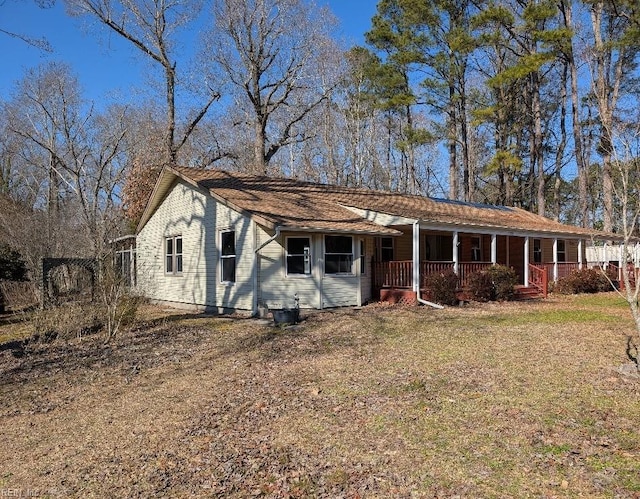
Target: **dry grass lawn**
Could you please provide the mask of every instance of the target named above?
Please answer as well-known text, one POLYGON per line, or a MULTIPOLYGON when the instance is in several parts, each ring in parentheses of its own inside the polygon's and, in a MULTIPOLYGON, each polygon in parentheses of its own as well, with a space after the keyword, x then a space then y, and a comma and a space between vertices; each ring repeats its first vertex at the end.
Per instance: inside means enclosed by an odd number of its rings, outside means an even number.
POLYGON ((20 359, 7 350, 0 351, 0 491, 71 497, 229 496, 233 497, 640 497, 640 380, 617 371, 626 362, 626 335, 633 332, 629 312, 614 294, 596 296, 552 297, 544 302, 475 305, 438 311, 426 308, 370 306, 361 309, 307 314, 300 327, 280 330, 255 320, 172 315, 154 310, 155 318, 124 334, 108 347, 95 336, 44 345, 20 359))

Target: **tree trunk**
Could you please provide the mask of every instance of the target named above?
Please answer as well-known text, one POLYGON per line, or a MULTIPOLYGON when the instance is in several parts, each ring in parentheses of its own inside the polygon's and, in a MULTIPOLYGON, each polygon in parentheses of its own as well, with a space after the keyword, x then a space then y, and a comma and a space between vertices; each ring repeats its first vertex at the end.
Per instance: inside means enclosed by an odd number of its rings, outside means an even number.
POLYGON ((537 210, 538 215, 545 216, 545 174, 544 169, 543 146, 540 100, 540 89, 538 73, 534 72, 531 76, 532 84, 532 106, 534 122, 534 162, 537 168, 537 194, 536 198, 537 210))
POLYGON ((556 151, 555 168, 555 178, 553 196, 554 194, 554 219, 558 221, 562 207, 561 205, 560 188, 562 184, 561 174, 563 159, 567 141, 566 119, 567 109, 567 93, 568 65, 564 64, 561 78, 560 129, 561 139, 556 151))
POLYGON ((175 144, 175 69, 175 65, 171 65, 170 61, 166 60, 162 63, 165 69, 166 87, 167 113, 167 128, 166 132, 165 145, 167 153, 167 161, 172 165, 176 164, 177 154, 177 148, 175 144))
MULTIPOLYGON (((578 174, 578 187, 579 211, 582 217, 581 223, 582 227, 588 227, 590 223, 588 212, 588 165, 583 150, 583 133, 579 114, 580 107, 579 102, 580 100, 578 88, 578 75, 573 46, 573 36, 569 42, 565 56, 571 80, 571 100, 572 128, 575 156, 578 174)), ((574 29, 572 18, 572 0, 563 0, 560 4, 564 18, 565 27, 570 30, 574 29)))
POLYGON ((464 198, 464 201, 469 202, 473 200, 475 193, 475 174, 472 165, 470 164, 469 141, 467 122, 466 101, 466 97, 464 89, 460 96, 459 120, 461 129, 461 136, 463 163, 464 198))
POLYGON ((251 173, 261 175, 267 175, 266 150, 266 137, 265 128, 260 120, 256 120, 255 126, 254 151, 254 163, 251 167, 251 173))
POLYGON ((453 84, 449 84, 449 98, 447 116, 448 141, 449 159, 449 198, 453 200, 457 200, 459 196, 459 176, 457 160, 457 145, 456 141, 457 135, 457 131, 455 115, 455 90, 453 84))

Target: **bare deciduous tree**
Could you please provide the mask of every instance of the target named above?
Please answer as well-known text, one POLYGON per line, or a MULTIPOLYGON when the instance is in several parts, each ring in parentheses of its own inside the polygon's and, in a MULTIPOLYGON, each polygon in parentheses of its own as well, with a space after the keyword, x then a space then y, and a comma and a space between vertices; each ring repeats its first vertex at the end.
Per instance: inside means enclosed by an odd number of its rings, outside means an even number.
POLYGON ((234 94, 237 105, 245 111, 244 125, 252 129, 253 145, 253 163, 248 169, 255 173, 267 173, 269 163, 277 152, 286 145, 306 140, 312 132, 304 126, 305 119, 329 94, 335 84, 335 69, 338 65, 331 60, 340 53, 328 33, 333 21, 328 10, 316 10, 314 6, 301 0, 215 0, 213 10, 215 27, 208 40, 209 56, 214 63, 211 73, 222 72, 234 94))
POLYGON ((199 89, 205 93, 204 101, 189 114, 186 109, 179 113, 176 107, 177 88, 184 82, 179 78, 177 57, 175 53, 177 35, 195 20, 200 11, 200 2, 193 2, 189 0, 67 0, 68 11, 73 15, 79 16, 86 15, 95 20, 130 43, 162 71, 164 82, 164 96, 166 104, 161 153, 161 161, 157 163, 142 163, 135 158, 132 162, 132 187, 126 191, 135 197, 126 199, 129 215, 134 221, 141 215, 141 211, 133 207, 143 206, 150 192, 146 179, 150 176, 154 180, 162 165, 175 163, 181 150, 208 111, 211 106, 220 96, 218 91, 207 86, 205 82, 200 82, 199 89), (187 120, 183 126, 179 127, 179 119, 187 120), (143 178, 137 179, 135 174, 140 174, 143 178), (176 132, 179 128, 180 134, 176 138, 176 132))
MULTIPOLYGON (((44 52, 53 52, 53 48, 49 41, 44 37, 35 38, 35 36, 26 34, 27 33, 13 31, 0 26, 0 33, 25 43, 28 45, 44 52)), ((34 3, 40 8, 44 9, 52 7, 55 3, 55 0, 34 0, 34 3)), ((0 8, 4 3, 5 2, 0 2, 0 8)))
POLYGON ((77 226, 82 229, 91 246, 89 253, 95 256, 101 255, 109 220, 117 209, 119 202, 118 187, 122 184, 125 170, 124 139, 126 132, 124 125, 125 108, 118 106, 111 107, 103 114, 97 114, 92 105, 82 100, 77 80, 66 65, 50 64, 28 72, 20 85, 15 98, 4 106, 6 129, 14 138, 19 157, 34 171, 40 170, 41 185, 37 189, 47 194, 38 196, 32 208, 39 209, 46 205, 47 222, 39 229, 46 233, 52 250, 54 240, 62 236, 57 230, 62 222, 69 223, 70 213, 77 226))
POLYGON ((640 220, 640 205, 638 201, 640 194, 640 129, 637 124, 625 126, 619 125, 609 129, 611 140, 611 164, 613 204, 619 220, 619 232, 622 238, 620 252, 620 276, 622 280, 620 294, 628 303, 635 325, 635 334, 628 336, 627 345, 627 354, 635 363, 637 370, 640 371, 640 276, 636 267, 638 263, 636 247, 638 242, 638 232, 640 220), (636 253, 636 260, 632 257, 636 253))

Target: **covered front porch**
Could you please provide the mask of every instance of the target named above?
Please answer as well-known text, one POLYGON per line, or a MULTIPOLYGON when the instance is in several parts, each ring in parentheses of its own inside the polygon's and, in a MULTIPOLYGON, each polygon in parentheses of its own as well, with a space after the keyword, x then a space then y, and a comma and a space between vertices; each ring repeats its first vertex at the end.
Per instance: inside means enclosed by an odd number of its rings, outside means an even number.
POLYGON ((493 233, 478 230, 445 230, 416 223, 409 226, 396 227, 403 235, 393 238, 377 238, 376 251, 372 266, 374 294, 384 300, 391 297, 391 301, 397 301, 397 296, 404 296, 407 301, 427 294, 426 279, 431 274, 451 270, 458 276, 458 290, 464 290, 468 283, 469 276, 488 267, 498 264, 512 268, 517 276, 520 290, 526 290, 528 295, 546 296, 549 281, 555 281, 586 265, 584 253, 585 245, 583 239, 568 237, 550 237, 543 234, 493 233))

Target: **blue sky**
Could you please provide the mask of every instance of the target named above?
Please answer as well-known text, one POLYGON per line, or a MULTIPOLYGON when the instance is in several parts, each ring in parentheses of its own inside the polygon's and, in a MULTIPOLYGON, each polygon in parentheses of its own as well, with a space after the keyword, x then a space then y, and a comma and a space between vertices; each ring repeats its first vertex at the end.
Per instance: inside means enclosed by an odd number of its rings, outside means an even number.
MULTIPOLYGON (((8 99, 16 81, 20 80, 27 69, 49 61, 63 61, 69 64, 78 75, 85 94, 88 98, 97 101, 106 98, 110 100, 129 99, 136 90, 141 90, 144 86, 145 75, 141 59, 133 48, 115 35, 108 35, 106 29, 98 36, 83 20, 66 16, 63 0, 57 0, 52 8, 40 9, 33 0, 0 0, 0 28, 35 38, 44 36, 54 48, 54 52, 49 54, 29 46, 23 42, 0 33, 0 52, 3 58, 3 67, 0 73, 0 95, 2 99, 8 99)), ((328 5, 340 21, 339 31, 350 44, 363 42, 363 34, 370 28, 370 21, 375 11, 377 0, 316 0, 319 5, 328 5)))

